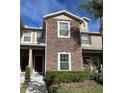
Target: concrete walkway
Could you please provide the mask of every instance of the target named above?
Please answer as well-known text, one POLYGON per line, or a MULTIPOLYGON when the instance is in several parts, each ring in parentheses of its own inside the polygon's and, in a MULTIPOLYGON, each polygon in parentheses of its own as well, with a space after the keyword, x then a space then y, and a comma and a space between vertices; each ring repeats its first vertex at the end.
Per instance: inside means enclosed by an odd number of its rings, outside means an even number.
POLYGON ((25 73, 21 73, 20 76, 20 88, 24 82, 25 78, 25 73))
POLYGON ((45 82, 44 83, 43 76, 37 73, 34 73, 31 77, 31 81, 29 83, 28 87, 26 91, 26 93, 48 93, 45 82))

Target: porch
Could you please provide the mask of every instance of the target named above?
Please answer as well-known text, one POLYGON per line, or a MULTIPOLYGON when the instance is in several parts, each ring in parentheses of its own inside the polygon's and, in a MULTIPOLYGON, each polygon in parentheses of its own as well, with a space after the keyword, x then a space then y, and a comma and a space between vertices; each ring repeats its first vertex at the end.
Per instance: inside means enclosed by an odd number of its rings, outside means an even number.
POLYGON ((83 66, 84 69, 96 70, 101 71, 103 70, 103 54, 102 50, 82 50, 82 54, 83 66))
POLYGON ((31 48, 33 47, 29 47, 27 48, 21 48, 20 53, 20 66, 21 74, 25 73, 26 67, 27 66, 29 66, 31 70, 32 73, 36 73, 43 74, 45 73, 45 49, 38 47, 40 48, 33 48, 35 47, 31 48))

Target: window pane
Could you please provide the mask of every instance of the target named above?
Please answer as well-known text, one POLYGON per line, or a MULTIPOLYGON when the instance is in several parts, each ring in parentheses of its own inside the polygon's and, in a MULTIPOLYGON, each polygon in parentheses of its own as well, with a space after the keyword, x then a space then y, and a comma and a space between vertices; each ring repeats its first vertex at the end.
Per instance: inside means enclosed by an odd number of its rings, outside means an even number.
POLYGON ((36 42, 41 43, 43 39, 43 33, 41 32, 37 32, 37 36, 36 39, 37 37, 36 42))
POLYGON ((31 32, 26 31, 25 33, 24 31, 24 41, 29 41, 30 43, 31 39, 31 32))
POLYGON ((37 37, 37 42, 40 43, 42 42, 42 37, 37 37))
POLYGON ((68 36, 69 34, 69 32, 68 23, 61 22, 59 23, 60 25, 59 29, 60 27, 59 31, 60 29, 60 35, 63 36, 68 36))
POLYGON ((66 61, 64 59, 64 55, 62 54, 60 54, 60 62, 62 61, 66 61))
POLYGON ((30 41, 31 38, 29 37, 24 37, 24 41, 30 41))
POLYGON ((68 61, 68 54, 61 54, 60 57, 60 61, 68 61))
POLYGON ((69 68, 69 54, 60 54, 60 70, 68 70, 69 68))
POLYGON ((63 30, 68 30, 68 23, 60 22, 60 29, 63 30))
POLYGON ((69 61, 68 58, 68 54, 65 54, 65 61, 69 61))
POLYGON ((98 66, 99 59, 96 57, 91 58, 93 59, 93 64, 97 66, 98 66))
POLYGON ((82 37, 82 43, 85 44, 89 44, 89 35, 87 34, 82 34, 81 39, 82 37))
POLYGON ((60 30, 60 35, 63 36, 68 36, 69 32, 68 34, 68 30, 60 30))
POLYGON ((37 37, 42 37, 42 32, 37 32, 37 37))
POLYGON ((30 37, 31 36, 31 32, 26 31, 25 33, 24 31, 24 36, 30 37))
POLYGON ((87 40, 82 40, 82 43, 85 44, 89 44, 89 41, 87 40))
POLYGON ((69 64, 67 63, 60 63, 60 69, 63 70, 68 70, 69 68, 69 64))

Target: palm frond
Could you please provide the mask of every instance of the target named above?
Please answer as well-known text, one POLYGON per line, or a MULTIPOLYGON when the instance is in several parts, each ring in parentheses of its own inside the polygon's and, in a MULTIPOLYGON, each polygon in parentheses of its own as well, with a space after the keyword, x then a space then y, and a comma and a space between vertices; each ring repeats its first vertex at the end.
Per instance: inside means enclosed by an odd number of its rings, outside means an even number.
POLYGON ((87 10, 88 12, 94 15, 94 17, 98 18, 103 16, 103 0, 84 0, 79 4, 78 9, 82 10, 83 9, 87 10))

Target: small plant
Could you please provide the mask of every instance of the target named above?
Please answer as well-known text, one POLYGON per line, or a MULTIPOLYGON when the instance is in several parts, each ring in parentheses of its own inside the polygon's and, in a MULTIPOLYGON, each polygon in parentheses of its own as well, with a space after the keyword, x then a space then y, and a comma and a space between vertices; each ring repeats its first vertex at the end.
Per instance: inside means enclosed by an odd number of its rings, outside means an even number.
POLYGON ((25 81, 30 80, 30 76, 31 74, 30 69, 27 65, 25 75, 25 80, 27 80, 25 81))

